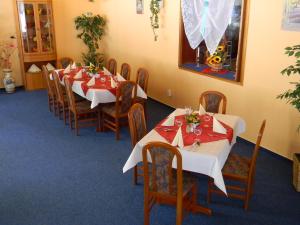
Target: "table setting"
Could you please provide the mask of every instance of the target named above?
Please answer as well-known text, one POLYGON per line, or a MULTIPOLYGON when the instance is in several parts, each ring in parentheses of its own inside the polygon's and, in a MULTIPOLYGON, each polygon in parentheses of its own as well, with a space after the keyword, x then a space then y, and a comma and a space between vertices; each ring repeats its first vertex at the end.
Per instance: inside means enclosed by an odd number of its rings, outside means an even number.
MULTIPOLYGON (((65 69, 55 70, 59 77, 61 84, 64 85, 64 78, 67 77, 72 85, 72 89, 75 93, 88 100, 91 101, 91 108, 95 107, 101 103, 111 103, 116 101, 116 93, 119 83, 126 80, 119 74, 115 76, 113 75, 104 67, 100 69, 91 64, 88 66, 77 66, 75 62, 71 65, 68 65, 65 69)), ((137 88, 137 96, 147 99, 147 95, 139 85, 137 88)), ((52 77, 49 78, 53 79, 52 77)))
MULTIPOLYGON (((189 107, 176 109, 166 118, 160 122, 143 138, 136 144, 131 153, 123 168, 123 173, 124 173, 142 161, 142 149, 148 142, 157 141, 168 143, 178 148, 182 156, 183 170, 204 174, 213 178, 216 186, 226 194, 227 194, 222 174, 222 169, 230 152, 232 147, 236 141, 236 137, 246 131, 246 125, 244 120, 238 116, 222 114, 206 113, 204 109, 200 104, 198 111, 194 111, 189 107)), ((174 160, 172 164, 173 168, 176 168, 176 160, 174 160)), ((150 156, 148 161, 151 161, 150 156)))

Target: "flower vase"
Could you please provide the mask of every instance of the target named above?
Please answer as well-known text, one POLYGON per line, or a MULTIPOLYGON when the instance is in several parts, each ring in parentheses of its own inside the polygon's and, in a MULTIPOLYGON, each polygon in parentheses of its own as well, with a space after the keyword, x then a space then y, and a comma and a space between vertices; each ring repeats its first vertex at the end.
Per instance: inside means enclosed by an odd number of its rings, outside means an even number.
POLYGON ((7 93, 14 93, 15 91, 15 82, 13 77, 12 76, 12 70, 10 69, 3 69, 3 74, 4 76, 3 81, 5 89, 7 93))
POLYGON ((211 71, 216 72, 218 72, 223 69, 223 64, 221 63, 217 64, 209 64, 209 65, 211 69, 211 71))

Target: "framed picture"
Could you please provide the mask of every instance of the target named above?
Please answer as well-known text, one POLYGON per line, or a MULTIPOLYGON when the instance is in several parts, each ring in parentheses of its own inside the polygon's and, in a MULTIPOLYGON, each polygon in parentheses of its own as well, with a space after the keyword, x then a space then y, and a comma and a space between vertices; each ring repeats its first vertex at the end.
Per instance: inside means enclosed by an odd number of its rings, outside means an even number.
POLYGON ((181 21, 179 53, 179 68, 210 77, 240 83, 242 83, 242 77, 241 75, 243 63, 244 47, 244 32, 247 10, 248 0, 235 0, 233 12, 232 13, 230 22, 216 51, 213 55, 210 55, 204 41, 195 49, 191 48, 184 30, 183 20, 181 21))
POLYGON ((144 12, 144 0, 136 0, 136 13, 139 14, 143 14, 144 12))
POLYGON ((284 7, 282 23, 282 29, 287 30, 289 30, 300 31, 300 0, 285 0, 284 7))

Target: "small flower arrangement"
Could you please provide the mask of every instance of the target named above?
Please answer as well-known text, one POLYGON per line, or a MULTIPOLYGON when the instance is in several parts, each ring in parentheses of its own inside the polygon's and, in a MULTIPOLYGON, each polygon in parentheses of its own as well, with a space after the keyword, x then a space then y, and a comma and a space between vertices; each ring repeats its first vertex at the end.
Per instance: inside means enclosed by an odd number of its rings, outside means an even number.
POLYGON ((11 65, 12 65, 11 61, 11 57, 15 50, 16 50, 17 46, 12 42, 1 42, 0 45, 0 59, 1 67, 5 69, 11 69, 11 65))
POLYGON ((200 122, 200 121, 199 117, 197 113, 192 113, 190 114, 185 116, 186 122, 188 124, 199 124, 200 122))
POLYGON ((98 73, 98 69, 95 65, 94 66, 91 62, 88 68, 88 72, 92 74, 97 74, 98 73))
POLYGON ((213 55, 209 55, 207 58, 207 64, 210 66, 218 65, 224 63, 224 60, 225 62, 227 56, 227 52, 225 52, 225 45, 219 45, 217 49, 214 53, 213 55))

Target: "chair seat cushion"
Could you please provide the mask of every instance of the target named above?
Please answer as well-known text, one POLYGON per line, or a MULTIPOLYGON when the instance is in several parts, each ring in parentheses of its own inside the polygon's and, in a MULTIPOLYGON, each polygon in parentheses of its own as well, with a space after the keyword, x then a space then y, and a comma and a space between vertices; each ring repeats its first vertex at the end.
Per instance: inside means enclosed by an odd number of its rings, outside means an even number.
POLYGON ((241 156, 237 154, 232 154, 234 153, 230 154, 222 170, 224 176, 228 175, 231 176, 244 177, 244 178, 248 177, 250 166, 250 159, 246 157, 241 156))
POLYGON ((91 103, 88 101, 79 101, 81 102, 76 102, 76 109, 78 113, 84 113, 95 112, 98 110, 96 109, 91 109, 91 103))
POLYGON ((102 108, 102 112, 103 112, 113 117, 115 117, 116 113, 116 108, 115 103, 108 103, 110 104, 105 104, 102 108))
MULTIPOLYGON (((102 112, 104 112, 104 113, 109 115, 113 117, 116 117, 116 104, 114 103, 110 103, 105 105, 102 107, 102 112)), ((127 117, 127 113, 122 113, 124 114, 119 114, 118 118, 119 117, 120 118, 127 117)))
MULTIPOLYGON (((157 190, 154 190, 152 183, 152 177, 150 173, 149 177, 150 191, 159 193, 164 194, 175 196, 177 195, 177 188, 176 176, 177 178, 176 170, 173 170, 173 182, 169 191, 168 179, 164 178, 166 177, 156 178, 158 179, 157 184, 157 190)), ((190 173, 188 172, 184 172, 183 170, 183 196, 184 196, 190 191, 193 186, 197 181, 197 178, 190 173)))
POLYGON ((144 104, 146 101, 146 99, 142 98, 137 96, 134 100, 135 104, 136 103, 144 104))

